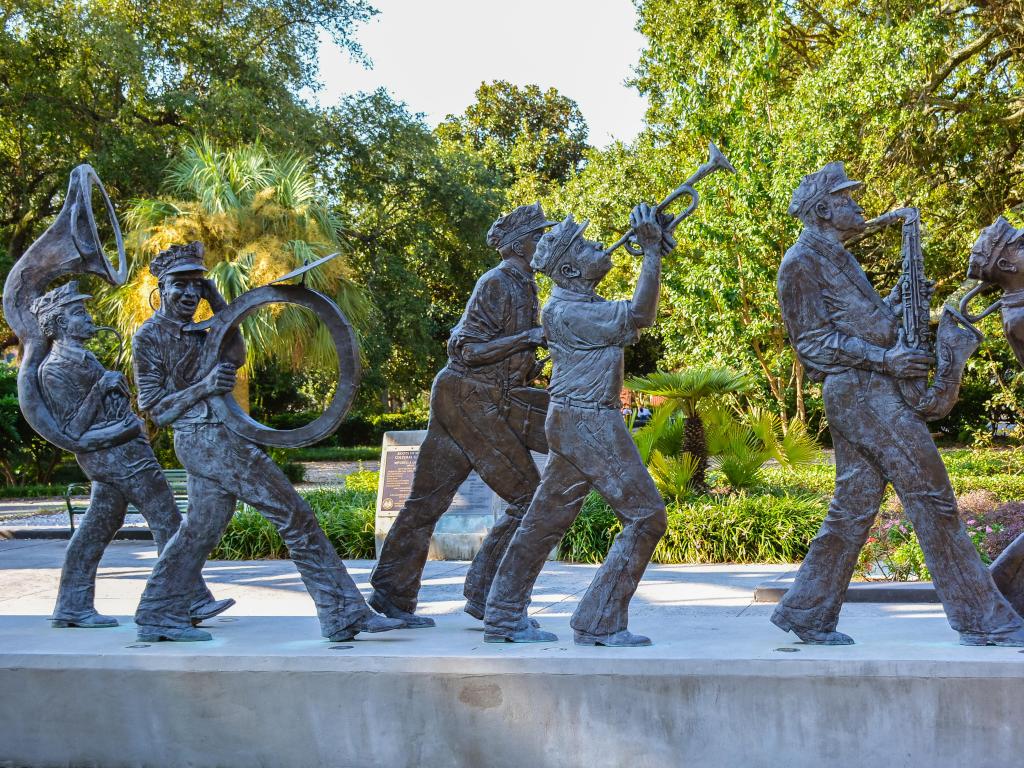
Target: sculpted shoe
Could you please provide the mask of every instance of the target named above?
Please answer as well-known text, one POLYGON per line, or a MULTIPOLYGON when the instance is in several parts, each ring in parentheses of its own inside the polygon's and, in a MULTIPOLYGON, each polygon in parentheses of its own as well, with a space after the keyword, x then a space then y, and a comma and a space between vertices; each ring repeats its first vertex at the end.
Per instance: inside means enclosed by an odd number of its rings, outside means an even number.
POLYGON ((991 646, 1024 647, 1024 628, 1006 632, 996 633, 960 633, 960 644, 967 646, 991 646))
POLYGON ((539 629, 530 621, 524 617, 514 630, 495 629, 486 629, 484 636, 484 642, 489 643, 537 643, 554 642, 558 640, 557 635, 539 629))
MULTIPOLYGON (((466 601, 463 611, 478 620, 484 620, 485 610, 480 604, 469 600, 466 601)), ((527 619, 533 628, 539 628, 540 626, 538 621, 534 619, 527 619)))
POLYGON ((414 614, 403 610, 394 605, 391 601, 375 591, 371 596, 368 602, 371 607, 384 616, 393 619, 401 620, 406 628, 427 628, 435 626, 435 621, 431 618, 414 614))
POLYGON ((137 641, 150 643, 163 641, 186 642, 208 641, 213 639, 211 634, 203 630, 192 627, 162 627, 146 625, 139 625, 137 632, 137 641))
POLYGON ((86 628, 102 628, 115 627, 120 624, 116 618, 103 615, 95 612, 83 618, 77 619, 69 619, 53 618, 50 625, 54 628, 69 628, 73 627, 86 628))
POLYGON ((824 631, 798 626, 779 615, 773 615, 770 621, 784 631, 793 631, 803 643, 818 645, 850 645, 854 644, 853 638, 843 633, 836 631, 824 631))
POLYGON ((405 622, 400 619, 391 618, 374 613, 368 617, 354 624, 337 631, 327 637, 330 642, 338 642, 352 640, 359 632, 372 633, 377 633, 406 628, 405 622))
POLYGON ((236 601, 231 598, 221 600, 209 599, 193 604, 190 608, 190 618, 193 626, 197 625, 201 622, 212 618, 222 613, 234 605, 236 601))
POLYGON ((631 633, 627 629, 606 635, 595 635, 575 630, 574 642, 579 645, 613 647, 640 647, 653 645, 648 637, 631 633))

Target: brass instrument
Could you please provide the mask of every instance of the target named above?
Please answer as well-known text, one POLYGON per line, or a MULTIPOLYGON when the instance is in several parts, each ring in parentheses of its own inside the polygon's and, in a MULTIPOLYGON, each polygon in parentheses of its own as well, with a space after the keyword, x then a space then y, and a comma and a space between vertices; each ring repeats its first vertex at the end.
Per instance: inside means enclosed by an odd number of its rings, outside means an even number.
POLYGON ((223 347, 230 333, 238 329, 243 321, 259 308, 273 304, 285 303, 303 306, 315 313, 328 330, 338 357, 339 381, 331 401, 323 414, 310 423, 294 429, 278 430, 259 423, 243 411, 231 393, 210 398, 211 406, 227 427, 242 437, 258 444, 281 447, 300 447, 317 442, 333 433, 341 423, 353 402, 361 375, 361 368, 356 335, 351 325, 336 303, 325 295, 306 286, 305 280, 307 272, 340 255, 334 253, 298 268, 265 285, 247 291, 234 299, 226 308, 207 320, 185 326, 190 330, 209 330, 200 369, 207 373, 219 363, 223 347), (299 277, 300 283, 288 284, 284 282, 299 277))
MULTIPOLYGON (((707 176, 718 171, 737 172, 729 161, 713 142, 709 142, 709 160, 703 164, 688 178, 657 205, 656 212, 660 214, 679 197, 685 194, 690 197, 689 205, 669 222, 664 230, 671 234, 680 223, 694 213, 699 204, 700 198, 694 185, 707 176)), ((636 231, 631 228, 618 240, 605 251, 610 254, 623 245, 628 252, 635 256, 643 256, 642 249, 633 246, 630 241, 636 231)))
POLYGON ((29 309, 34 299, 42 295, 54 280, 75 274, 95 274, 116 287, 125 283, 128 271, 121 230, 112 205, 98 176, 89 164, 81 164, 72 171, 67 196, 55 220, 15 263, 4 284, 3 309, 7 322, 23 346, 23 357, 18 372, 18 393, 19 405, 27 422, 43 438, 63 449, 76 453, 108 446, 102 445, 85 446, 65 433, 55 420, 46 405, 39 387, 38 370, 50 350, 50 341, 45 337, 29 309), (115 237, 119 265, 115 268, 103 252, 92 208, 92 192, 94 188, 101 193, 115 237))
MULTIPOLYGON (((927 376, 917 379, 899 379, 898 383, 904 400, 927 420, 941 419, 948 414, 957 401, 964 368, 968 359, 980 345, 983 335, 960 310, 946 304, 943 310, 934 340, 936 367, 932 385, 928 384, 927 376)), ((930 285, 924 274, 924 263, 920 235, 920 214, 917 208, 909 207, 894 210, 867 222, 864 234, 872 234, 898 221, 902 222, 902 239, 901 246, 902 268, 899 286, 902 314, 902 339, 908 346, 929 352, 933 350, 930 322, 930 285)))

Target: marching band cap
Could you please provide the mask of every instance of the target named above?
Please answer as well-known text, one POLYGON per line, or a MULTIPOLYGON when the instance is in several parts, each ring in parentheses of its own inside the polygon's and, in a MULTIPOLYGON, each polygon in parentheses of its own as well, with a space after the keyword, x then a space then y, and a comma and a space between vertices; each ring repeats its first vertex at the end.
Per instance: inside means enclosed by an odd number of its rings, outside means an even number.
POLYGON ((486 236, 486 242, 489 247, 500 249, 514 242, 518 239, 532 232, 553 226, 557 223, 546 219, 539 203, 518 207, 508 214, 500 217, 492 224, 486 236))
POLYGON ((787 211, 789 215, 796 217, 816 203, 824 194, 832 194, 862 187, 864 182, 849 179, 846 172, 843 162, 837 161, 826 164, 820 171, 804 176, 793 194, 791 202, 787 211))
POLYGON ((571 246, 583 233, 589 224, 589 220, 584 220, 578 224, 570 213, 563 221, 557 224, 541 238, 531 262, 531 267, 548 275, 552 274, 567 254, 571 246))
POLYGON ((1024 236, 1024 230, 1017 229, 1001 215, 995 222, 982 230, 972 249, 968 271, 968 276, 982 278, 987 272, 987 268, 1000 257, 1006 248, 1024 236))
POLYGON ((55 314, 62 307, 77 301, 92 298, 90 294, 80 293, 77 280, 72 280, 36 298, 30 306, 30 310, 42 326, 45 319, 55 314))
POLYGON ((206 272, 203 260, 205 251, 202 242, 195 241, 185 245, 174 244, 158 254, 151 262, 149 268, 151 273, 159 279, 170 274, 185 272, 206 272))

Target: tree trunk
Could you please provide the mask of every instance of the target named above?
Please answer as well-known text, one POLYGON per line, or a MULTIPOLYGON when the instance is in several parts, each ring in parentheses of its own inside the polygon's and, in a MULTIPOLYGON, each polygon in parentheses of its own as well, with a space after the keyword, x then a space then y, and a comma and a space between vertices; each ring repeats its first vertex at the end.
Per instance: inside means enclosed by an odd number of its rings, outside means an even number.
POLYGON ((698 461, 692 484, 695 491, 702 493, 707 491, 706 473, 708 465, 706 438, 703 422, 695 408, 693 414, 687 417, 685 421, 682 449, 684 453, 689 453, 698 461))

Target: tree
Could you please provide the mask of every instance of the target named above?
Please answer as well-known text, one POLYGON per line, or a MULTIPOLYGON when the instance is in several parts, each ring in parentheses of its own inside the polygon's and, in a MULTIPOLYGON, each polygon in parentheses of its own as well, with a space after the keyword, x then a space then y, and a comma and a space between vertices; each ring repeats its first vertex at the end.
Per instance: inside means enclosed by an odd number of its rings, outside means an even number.
POLYGON ((383 91, 352 96, 326 114, 322 133, 326 138, 317 160, 326 190, 330 190, 338 214, 350 222, 345 232, 348 258, 359 283, 365 286, 376 307, 371 331, 362 338, 368 365, 361 390, 362 406, 370 407, 369 397, 377 398, 377 407, 396 408, 419 397, 446 359, 445 344, 480 274, 498 262, 497 254, 485 245, 486 230, 502 211, 504 197, 500 179, 472 149, 440 142, 419 116, 411 114, 383 91))
POLYGON ((681 451, 693 457, 691 486, 702 492, 707 489, 706 476, 709 457, 704 425, 699 406, 703 400, 724 395, 743 392, 749 389, 750 383, 746 376, 726 368, 693 368, 675 372, 659 371, 649 375, 628 380, 625 385, 628 389, 667 399, 661 409, 660 419, 668 418, 675 410, 682 410, 685 420, 681 451))
MULTIPOLYGON (((167 173, 164 198, 133 200, 126 217, 130 243, 135 255, 129 280, 121 289, 105 291, 101 306, 111 323, 128 338, 151 313, 150 299, 157 283, 147 267, 153 257, 171 244, 198 240, 204 243, 210 274, 227 300, 317 258, 343 249, 342 222, 319 195, 306 158, 293 154, 277 155, 258 144, 223 151, 206 138, 188 146, 167 173)), ((291 304, 252 315, 243 325, 249 363, 279 361, 296 370, 303 367, 334 368, 334 349, 326 329, 309 311, 291 304)), ((308 285, 334 298, 349 318, 364 327, 371 303, 351 278, 345 259, 336 258, 306 275, 308 285)))
POLYGON ((262 140, 272 148, 308 149, 314 137, 315 114, 298 96, 300 89, 316 87, 318 33, 325 30, 337 44, 359 55, 351 36, 353 26, 374 13, 365 0, 163 0, 155 4, 118 0, 9 0, 0 11, 0 160, 0 236, 11 259, 17 259, 57 208, 71 168, 82 161, 93 163, 117 205, 128 195, 153 195, 159 190, 162 170, 183 139, 200 132, 230 143, 262 140))
POLYGON ((529 204, 566 180, 580 168, 587 145, 588 128, 576 102, 552 88, 543 91, 535 84, 520 87, 505 81, 481 84, 476 93, 476 101, 460 116, 449 115, 437 128, 437 134, 443 141, 471 148, 482 155, 489 167, 502 173, 510 186, 509 198, 513 205, 529 204))
MULTIPOLYGON (((938 281, 936 303, 960 290, 970 245, 980 227, 1023 203, 1024 92, 1021 88, 1022 15, 1019 4, 1005 0, 983 4, 877 0, 770 1, 729 0, 711 5, 694 0, 645 0, 638 5, 640 30, 648 37, 634 83, 650 100, 645 132, 630 146, 619 144, 588 154, 585 169, 549 198, 554 208, 567 208, 591 219, 594 236, 614 238, 625 229, 628 209, 639 200, 658 201, 706 158, 707 139, 715 140, 738 169, 737 176, 714 175, 701 182, 702 207, 676 231, 680 246, 665 262, 659 333, 663 341, 662 367, 722 365, 759 372, 764 396, 787 422, 792 413, 807 421, 820 406, 820 387, 807 382, 784 334, 774 290, 778 263, 799 232, 799 223, 785 214, 791 194, 801 177, 831 160, 845 159, 851 176, 868 182, 862 201, 870 216, 900 205, 917 205, 923 212, 927 274, 938 281)), ((900 272, 898 229, 864 241, 857 250, 873 283, 887 292, 900 272)), ((628 296, 639 264, 622 253, 607 283, 611 295, 628 296)))

